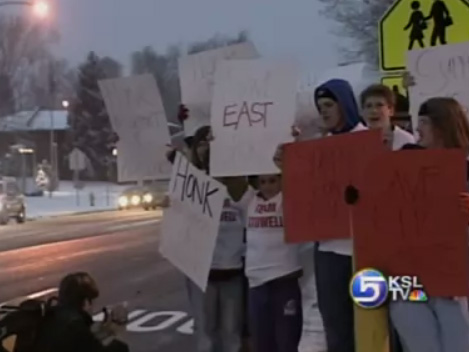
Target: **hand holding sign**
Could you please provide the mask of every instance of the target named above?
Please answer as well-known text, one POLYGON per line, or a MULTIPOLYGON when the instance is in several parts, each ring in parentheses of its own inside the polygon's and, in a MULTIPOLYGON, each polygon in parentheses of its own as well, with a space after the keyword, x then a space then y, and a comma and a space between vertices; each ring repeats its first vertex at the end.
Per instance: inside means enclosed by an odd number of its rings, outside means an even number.
MULTIPOLYGON (((458 196, 465 188, 466 162, 463 152, 458 150, 417 151, 388 152, 377 158, 367 165, 360 188, 360 200, 356 206, 354 213, 355 234, 354 241, 357 270, 368 267, 378 268, 388 275, 416 275, 422 282, 428 294, 436 296, 466 296, 468 286, 467 217, 462 214, 458 196)), ((461 198, 467 210, 467 193, 461 198)))
POLYGON ((162 235, 160 245, 160 252, 165 257, 203 290, 206 288, 209 273, 219 227, 220 219, 224 201, 228 197, 226 187, 193 166, 182 154, 178 153, 175 160, 169 190, 169 199, 167 203, 170 207, 165 209, 162 226, 162 235))
POLYGON ((290 63, 261 60, 224 61, 218 65, 211 116, 213 132, 216 138, 212 143, 210 173, 216 177, 268 174, 280 172, 272 160, 272 155, 279 144, 291 141, 290 128, 294 122, 296 103, 296 66, 290 63))

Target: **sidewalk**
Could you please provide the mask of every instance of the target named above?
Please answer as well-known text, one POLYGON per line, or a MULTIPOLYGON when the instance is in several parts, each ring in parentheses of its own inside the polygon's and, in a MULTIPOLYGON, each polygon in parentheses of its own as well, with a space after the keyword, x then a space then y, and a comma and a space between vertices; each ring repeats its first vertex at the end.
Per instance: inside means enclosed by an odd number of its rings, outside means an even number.
POLYGON ((79 213, 93 212, 111 210, 117 209, 117 202, 120 192, 129 186, 123 186, 102 182, 90 182, 85 185, 84 189, 76 191, 73 186, 73 182, 69 181, 61 181, 58 191, 53 192, 52 197, 46 192, 43 197, 26 197, 26 214, 28 219, 35 219, 45 217, 74 214, 79 213), (90 194, 93 193, 95 198, 95 206, 90 206, 90 194))

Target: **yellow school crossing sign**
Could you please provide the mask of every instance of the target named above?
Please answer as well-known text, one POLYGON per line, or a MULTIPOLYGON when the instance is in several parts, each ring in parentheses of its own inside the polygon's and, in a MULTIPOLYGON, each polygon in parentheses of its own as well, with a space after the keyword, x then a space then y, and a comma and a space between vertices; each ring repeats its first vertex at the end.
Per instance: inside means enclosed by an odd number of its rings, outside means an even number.
POLYGON ((413 49, 426 48, 439 45, 459 43, 469 40, 469 0, 397 0, 389 9, 382 18, 379 25, 380 67, 382 71, 397 71, 405 69, 406 59, 406 52, 413 49))
POLYGON ((382 84, 387 86, 390 88, 398 95, 408 96, 408 94, 407 90, 403 85, 403 80, 402 76, 386 76, 381 78, 381 82, 382 84))

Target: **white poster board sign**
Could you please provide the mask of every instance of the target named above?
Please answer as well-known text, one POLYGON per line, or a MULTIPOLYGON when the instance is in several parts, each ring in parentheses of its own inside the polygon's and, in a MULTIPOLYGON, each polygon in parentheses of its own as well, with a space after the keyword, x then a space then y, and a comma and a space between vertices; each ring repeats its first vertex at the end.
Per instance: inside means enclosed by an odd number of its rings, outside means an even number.
POLYGON ((215 77, 215 85, 211 116, 211 122, 214 138, 211 144, 210 172, 213 177, 270 174, 280 172, 272 161, 275 150, 279 144, 292 141, 291 130, 295 120, 298 71, 296 65, 289 62, 278 62, 263 60, 235 60, 219 63, 215 77))
POLYGON ((179 71, 182 99, 183 103, 186 105, 190 112, 190 118, 184 121, 184 128, 186 136, 193 135, 196 129, 210 123, 210 109, 212 101, 213 80, 217 64, 222 60, 241 59, 251 59, 258 58, 259 55, 254 45, 250 42, 238 44, 217 49, 206 51, 200 53, 187 56, 179 59, 179 71))
POLYGON ((301 133, 298 138, 301 141, 319 138, 324 134, 325 129, 323 121, 319 114, 315 103, 314 94, 317 84, 317 75, 312 72, 307 72, 301 74, 301 75, 297 90, 297 103, 295 125, 300 129, 301 133))
POLYGON ((439 46, 427 49, 417 50, 408 52, 407 61, 407 69, 414 78, 416 85, 409 88, 411 108, 412 124, 415 131, 418 121, 418 112, 420 105, 428 99, 434 97, 452 97, 459 101, 459 103, 465 107, 467 114, 469 107, 469 42, 465 43, 439 46))
POLYGON ((161 179, 169 179, 171 172, 171 167, 166 157, 167 145, 170 144, 170 136, 166 118, 160 94, 154 78, 151 74, 99 81, 99 84, 113 128, 120 138, 117 146, 118 154, 118 176, 119 182, 139 181, 161 179))
POLYGON ((177 153, 169 187, 170 207, 165 209, 162 224, 162 232, 160 244, 160 253, 188 277, 205 292, 219 229, 222 209, 225 200, 228 196, 226 187, 192 165, 181 153, 177 153))

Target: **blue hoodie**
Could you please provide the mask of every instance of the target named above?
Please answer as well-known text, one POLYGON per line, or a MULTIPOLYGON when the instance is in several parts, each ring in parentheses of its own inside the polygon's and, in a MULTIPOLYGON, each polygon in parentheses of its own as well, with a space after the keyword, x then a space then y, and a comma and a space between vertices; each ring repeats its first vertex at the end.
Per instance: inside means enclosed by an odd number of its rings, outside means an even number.
POLYGON ((337 131, 331 131, 332 134, 339 134, 348 132, 355 128, 362 120, 359 113, 358 106, 351 86, 349 82, 341 79, 331 79, 315 89, 315 101, 317 108, 318 94, 321 90, 328 90, 335 96, 338 103, 340 105, 346 121, 345 127, 337 131))

